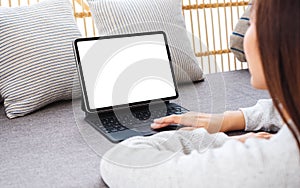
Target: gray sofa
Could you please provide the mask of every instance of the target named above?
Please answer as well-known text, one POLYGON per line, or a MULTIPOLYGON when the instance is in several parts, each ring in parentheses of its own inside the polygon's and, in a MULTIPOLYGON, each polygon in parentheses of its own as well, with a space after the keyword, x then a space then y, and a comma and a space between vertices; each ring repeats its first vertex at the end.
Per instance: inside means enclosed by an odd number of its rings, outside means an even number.
MULTIPOLYGON (((106 187, 101 178, 99 167, 101 156, 106 150, 114 145, 108 141, 100 134, 83 121, 84 114, 80 110, 80 100, 74 100, 72 101, 62 101, 49 105, 38 111, 24 117, 9 120, 4 113, 3 104, 0 109, 0 187, 94 187, 106 187)), ((233 110, 243 107, 254 105, 259 98, 270 98, 267 92, 253 89, 250 84, 250 76, 248 70, 242 70, 230 72, 211 74, 206 76, 206 81, 197 83, 193 85, 181 85, 179 88, 180 97, 176 102, 191 110, 211 113, 212 112, 219 113, 225 110, 233 110)))

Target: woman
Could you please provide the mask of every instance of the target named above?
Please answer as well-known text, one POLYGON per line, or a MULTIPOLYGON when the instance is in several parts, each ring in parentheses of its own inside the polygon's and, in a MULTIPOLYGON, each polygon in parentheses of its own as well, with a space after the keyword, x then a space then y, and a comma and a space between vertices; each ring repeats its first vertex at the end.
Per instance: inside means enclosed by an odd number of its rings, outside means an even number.
MULTIPOLYGON (((275 187, 300 187, 300 153, 299 148, 300 144, 300 85, 300 50, 300 11, 300 0, 261 0, 256 2, 251 14, 251 25, 246 34, 244 45, 251 75, 251 83, 255 88, 268 89, 278 110, 286 124, 281 129, 278 133, 268 140, 256 138, 246 139, 244 144, 221 133, 209 134, 202 128, 189 131, 184 130, 171 132, 163 132, 150 137, 136 137, 126 140, 110 150, 104 155, 101 164, 101 173, 104 180, 110 187, 275 187)), ((197 123, 197 119, 191 120, 178 116, 176 121, 183 124, 187 122, 191 126, 197 123)), ((169 123, 163 119, 155 121, 156 126, 169 123)))
MULTIPOLYGON (((196 113, 192 112, 179 116, 171 116, 158 120, 152 124, 152 129, 157 129, 169 125, 169 123, 179 123, 178 120, 185 122, 184 125, 190 129, 195 128, 204 128, 211 132, 222 132, 239 130, 252 131, 260 131, 277 132, 284 124, 280 115, 276 109, 273 103, 272 99, 260 99, 255 106, 245 108, 241 108, 236 111, 227 111, 222 114, 216 114, 196 113), (195 121, 198 123, 193 123, 195 121)), ((242 62, 246 61, 243 44, 246 32, 250 25, 250 15, 252 2, 250 0, 249 5, 239 20, 234 29, 230 37, 230 48, 235 57, 242 62)), ((235 138, 243 141, 249 137, 253 137, 268 138, 272 135, 264 133, 250 133, 235 138)))

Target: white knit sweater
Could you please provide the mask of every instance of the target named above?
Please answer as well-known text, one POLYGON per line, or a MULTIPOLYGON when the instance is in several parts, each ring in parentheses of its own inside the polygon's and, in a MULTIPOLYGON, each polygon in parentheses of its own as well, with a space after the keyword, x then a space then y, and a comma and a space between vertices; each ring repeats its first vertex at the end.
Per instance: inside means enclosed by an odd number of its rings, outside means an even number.
POLYGON ((257 104, 251 107, 245 108, 241 108, 239 109, 243 112, 246 124, 246 126, 245 130, 248 131, 264 130, 265 131, 277 131, 282 127, 284 123, 282 119, 273 104, 272 99, 262 99, 257 102, 257 104))
MULTIPOLYGON (((133 137, 117 145, 106 153, 103 157, 101 163, 101 175, 105 182, 111 187, 133 188, 136 187, 198 187, 252 187, 300 187, 300 166, 299 151, 295 141, 290 131, 286 125, 279 132, 269 140, 251 138, 244 143, 232 139, 223 133, 212 134, 208 134, 205 129, 197 129, 193 131, 174 131, 162 132, 149 137, 133 137)), ((254 108, 249 108, 248 115, 254 108)))

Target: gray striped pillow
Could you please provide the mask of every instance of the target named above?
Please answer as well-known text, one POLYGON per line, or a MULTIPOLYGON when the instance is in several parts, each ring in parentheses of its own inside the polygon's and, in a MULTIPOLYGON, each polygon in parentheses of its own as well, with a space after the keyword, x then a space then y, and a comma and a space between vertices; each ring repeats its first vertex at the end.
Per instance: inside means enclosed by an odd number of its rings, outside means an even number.
POLYGON ((247 61, 245 56, 243 44, 244 42, 244 38, 245 34, 248 29, 250 25, 250 19, 251 1, 248 7, 245 11, 242 16, 239 20, 234 29, 233 32, 230 37, 230 48, 233 53, 238 60, 242 62, 246 62, 247 61))
MULTIPOLYGON (((45 105, 58 100, 72 99, 73 79, 76 74, 76 67, 72 47, 72 41, 81 36, 74 19, 72 12, 72 6, 68 0, 46 0, 30 6, 25 6, 10 8, 0 8, 0 26, 1 30, 0 35, 0 95, 3 97, 6 114, 9 118, 14 118, 19 116, 23 116, 45 105)), ((75 85, 73 93, 78 97, 80 93, 79 85, 75 85)))
POLYGON ((196 81, 201 80, 203 75, 193 51, 185 29, 185 23, 182 14, 182 7, 181 0, 102 0, 88 0, 89 5, 99 33, 101 35, 123 34, 150 31, 156 31, 161 30, 166 32, 170 49, 172 61, 175 63, 175 73, 177 81, 181 82, 190 81, 188 80, 196 81))

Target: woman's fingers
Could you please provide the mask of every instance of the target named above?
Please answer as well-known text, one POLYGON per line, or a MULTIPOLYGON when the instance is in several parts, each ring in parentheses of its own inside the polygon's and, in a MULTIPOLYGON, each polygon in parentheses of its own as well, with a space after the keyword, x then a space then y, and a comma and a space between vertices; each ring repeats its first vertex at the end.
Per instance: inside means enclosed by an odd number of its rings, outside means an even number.
POLYGON ((232 138, 234 138, 242 142, 244 142, 249 138, 258 138, 265 139, 269 139, 274 135, 266 132, 251 133, 253 132, 250 133, 247 133, 243 135, 236 136, 232 136, 232 138))
POLYGON ((240 135, 235 136, 231 136, 231 138, 237 139, 239 141, 244 143, 248 138, 255 137, 255 133, 249 132, 251 133, 248 133, 240 135))
POLYGON ((164 117, 157 119, 154 120, 154 123, 151 124, 151 127, 155 129, 162 128, 167 126, 171 124, 179 124, 181 120, 181 115, 173 115, 165 117, 164 117))
POLYGON ((266 132, 258 132, 260 133, 255 133, 255 135, 254 136, 258 138, 270 139, 270 138, 274 135, 266 132))
POLYGON ((181 115, 172 115, 168 116, 157 119, 154 120, 155 123, 179 123, 181 118, 181 115))
POLYGON ((180 124, 184 126, 188 126, 192 127, 201 128, 201 127, 208 128, 208 126, 210 123, 214 123, 217 121, 214 119, 220 119, 215 117, 217 117, 218 116, 213 116, 210 114, 206 114, 194 112, 190 112, 180 115, 173 115, 165 117, 159 118, 160 119, 155 119, 153 124, 151 124, 151 127, 154 129, 165 127, 171 124, 180 124))
POLYGON ((263 136, 268 135, 272 135, 272 134, 265 132, 259 132, 254 134, 257 134, 255 135, 263 136))
POLYGON ((161 124, 157 123, 152 123, 151 126, 151 128, 156 129, 162 128, 167 126, 170 124, 166 123, 161 124))

